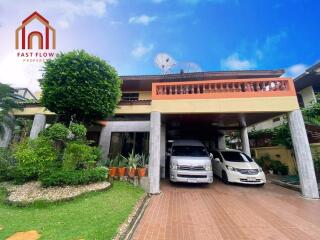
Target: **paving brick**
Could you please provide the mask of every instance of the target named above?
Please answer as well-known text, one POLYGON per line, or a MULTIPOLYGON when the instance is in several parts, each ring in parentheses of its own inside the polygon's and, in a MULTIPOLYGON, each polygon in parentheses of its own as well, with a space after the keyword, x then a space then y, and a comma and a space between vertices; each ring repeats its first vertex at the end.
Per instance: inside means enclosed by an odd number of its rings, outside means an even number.
POLYGON ((263 187, 244 186, 234 185, 226 185, 217 180, 214 184, 206 185, 171 184, 165 181, 161 183, 161 194, 153 196, 133 236, 133 239, 138 240, 144 239, 173 240, 215 239, 232 240, 252 239, 256 240, 273 239, 295 239, 299 240, 304 239, 309 239, 313 240, 320 239, 320 201, 311 201, 300 198, 298 193, 272 184, 267 184, 263 187))

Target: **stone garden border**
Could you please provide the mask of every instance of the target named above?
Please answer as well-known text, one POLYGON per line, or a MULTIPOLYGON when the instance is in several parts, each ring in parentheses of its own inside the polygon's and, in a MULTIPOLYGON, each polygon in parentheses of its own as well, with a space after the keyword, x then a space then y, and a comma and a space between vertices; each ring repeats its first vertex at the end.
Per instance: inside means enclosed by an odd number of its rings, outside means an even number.
POLYGON ((115 240, 127 240, 131 239, 132 236, 144 213, 145 210, 149 203, 150 199, 150 195, 146 193, 144 193, 144 194, 136 204, 133 210, 124 223, 120 225, 117 235, 112 239, 115 240))
POLYGON ((85 185, 70 186, 62 187, 51 187, 45 188, 41 187, 39 182, 32 181, 34 182, 29 182, 22 185, 15 185, 9 182, 4 182, 0 183, 1 188, 5 189, 6 193, 6 198, 4 202, 9 205, 14 205, 19 207, 23 207, 34 204, 39 203, 54 203, 70 201, 77 198, 85 195, 89 193, 103 191, 110 189, 113 185, 110 183, 105 181, 103 182, 93 183, 85 185), (17 193, 17 189, 23 192, 23 186, 30 187, 30 185, 34 185, 32 187, 39 188, 36 190, 42 190, 46 193, 50 192, 50 190, 55 190, 53 191, 59 192, 60 190, 64 191, 68 190, 73 191, 78 191, 77 193, 73 192, 69 195, 65 195, 61 197, 52 199, 46 198, 42 198, 39 196, 33 199, 24 200, 12 200, 12 194, 17 193))

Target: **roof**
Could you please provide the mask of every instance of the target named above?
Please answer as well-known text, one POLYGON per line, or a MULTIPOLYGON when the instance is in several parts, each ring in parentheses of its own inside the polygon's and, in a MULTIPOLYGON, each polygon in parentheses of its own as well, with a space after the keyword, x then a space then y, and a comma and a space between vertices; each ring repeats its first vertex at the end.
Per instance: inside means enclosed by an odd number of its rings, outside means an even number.
POLYGON ((306 69, 305 72, 300 75, 294 79, 294 81, 295 87, 297 91, 300 91, 305 88, 309 86, 320 85, 320 62, 319 62, 306 69))
POLYGON ((200 141, 196 140, 174 140, 173 145, 174 146, 204 146, 200 141))
POLYGON ((182 73, 172 74, 150 75, 127 75, 121 76, 122 80, 126 81, 131 80, 147 80, 152 81, 159 80, 157 81, 166 80, 176 80, 174 81, 190 79, 191 81, 197 80, 203 80, 227 78, 250 78, 262 77, 260 78, 267 77, 280 77, 284 72, 284 70, 281 69, 277 70, 252 70, 230 71, 208 71, 204 72, 182 73))
POLYGON ((128 91, 137 90, 137 88, 141 90, 151 90, 151 86, 153 82, 168 82, 191 81, 213 80, 226 79, 238 79, 261 78, 269 78, 280 77, 284 72, 284 70, 281 69, 277 70, 252 70, 230 71, 210 71, 202 72, 186 73, 154 75, 141 75, 119 76, 123 81, 123 90, 128 91))

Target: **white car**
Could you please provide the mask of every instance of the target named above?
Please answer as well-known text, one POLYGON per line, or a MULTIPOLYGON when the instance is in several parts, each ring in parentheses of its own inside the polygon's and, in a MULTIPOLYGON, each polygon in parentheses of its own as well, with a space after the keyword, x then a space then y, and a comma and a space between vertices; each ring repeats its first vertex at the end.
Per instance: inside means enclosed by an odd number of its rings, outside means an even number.
POLYGON ((224 183, 230 183, 228 182, 237 183, 250 184, 254 184, 265 185, 266 181, 265 175, 262 169, 254 160, 244 153, 240 151, 236 150, 214 150, 212 154, 213 154, 213 160, 212 165, 214 174, 218 176, 222 179, 224 183))
POLYGON ((213 183, 213 176, 211 158, 207 150, 203 144, 199 141, 195 140, 175 140, 172 145, 171 149, 169 150, 170 162, 170 182, 178 182, 201 183, 213 183))

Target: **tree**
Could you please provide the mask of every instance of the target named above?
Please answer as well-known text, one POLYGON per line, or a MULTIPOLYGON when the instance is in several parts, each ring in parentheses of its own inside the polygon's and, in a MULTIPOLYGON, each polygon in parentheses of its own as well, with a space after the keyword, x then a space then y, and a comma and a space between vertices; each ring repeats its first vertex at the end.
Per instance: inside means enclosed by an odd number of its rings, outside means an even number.
POLYGON ((12 129, 14 128, 14 119, 12 115, 11 114, 12 109, 17 108, 21 108, 21 107, 18 103, 14 93, 14 89, 9 86, 10 85, 0 83, 0 139, 2 139, 4 135, 5 131, 5 127, 8 127, 12 129))
POLYGON ((308 124, 313 125, 320 126, 320 94, 319 94, 315 97, 318 99, 314 103, 309 106, 302 109, 303 114, 305 123, 308 124))
POLYGON ((41 100, 42 105, 51 111, 62 116, 63 122, 80 122, 91 123, 97 120, 106 118, 114 113, 121 96, 121 81, 115 69, 104 61, 97 57, 89 54, 82 50, 78 50, 67 53, 62 53, 56 58, 45 63, 43 77, 40 81, 40 85, 42 89, 42 96, 41 100))

